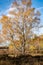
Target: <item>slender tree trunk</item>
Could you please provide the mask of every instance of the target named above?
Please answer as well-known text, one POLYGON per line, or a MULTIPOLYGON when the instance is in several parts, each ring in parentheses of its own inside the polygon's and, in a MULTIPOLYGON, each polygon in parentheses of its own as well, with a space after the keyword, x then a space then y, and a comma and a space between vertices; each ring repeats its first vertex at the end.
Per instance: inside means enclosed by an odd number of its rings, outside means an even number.
POLYGON ((25 29, 25 21, 23 17, 23 29, 22 33, 23 31, 23 36, 22 47, 22 54, 25 55, 25 31, 24 33, 25 29))
POLYGON ((25 40, 23 35, 23 37, 22 48, 22 55, 25 55, 25 40))

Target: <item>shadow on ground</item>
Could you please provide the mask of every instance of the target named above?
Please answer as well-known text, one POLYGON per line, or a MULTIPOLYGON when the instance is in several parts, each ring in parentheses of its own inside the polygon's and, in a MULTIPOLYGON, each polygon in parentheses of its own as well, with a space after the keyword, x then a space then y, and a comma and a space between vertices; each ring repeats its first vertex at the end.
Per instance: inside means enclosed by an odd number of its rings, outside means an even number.
POLYGON ((0 65, 43 65, 43 56, 38 56, 34 57, 30 56, 20 56, 16 58, 12 58, 7 56, 0 56, 0 65))

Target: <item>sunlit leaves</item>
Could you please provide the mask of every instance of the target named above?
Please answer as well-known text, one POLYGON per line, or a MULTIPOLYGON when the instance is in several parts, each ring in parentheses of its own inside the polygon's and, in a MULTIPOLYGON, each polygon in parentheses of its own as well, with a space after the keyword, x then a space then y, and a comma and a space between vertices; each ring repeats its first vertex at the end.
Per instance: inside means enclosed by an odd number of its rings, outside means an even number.
POLYGON ((31 0, 22 0, 22 4, 26 5, 30 5, 31 4, 31 0))
POLYGON ((36 49, 33 45, 30 45, 29 50, 32 52, 36 49))
POLYGON ((7 22, 8 17, 4 15, 3 14, 1 21, 0 22, 2 23, 7 22))
POLYGON ((26 10, 27 11, 22 14, 27 17, 28 17, 28 16, 32 14, 30 13, 34 11, 34 8, 30 8, 32 9, 26 10))

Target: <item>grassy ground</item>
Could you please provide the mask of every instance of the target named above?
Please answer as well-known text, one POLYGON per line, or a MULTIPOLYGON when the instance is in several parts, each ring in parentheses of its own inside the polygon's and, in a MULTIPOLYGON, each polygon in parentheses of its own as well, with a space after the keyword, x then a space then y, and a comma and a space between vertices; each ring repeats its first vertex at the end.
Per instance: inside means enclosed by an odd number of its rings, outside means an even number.
POLYGON ((25 56, 21 56, 17 58, 13 58, 5 56, 0 56, 0 65, 43 65, 43 57, 37 57, 25 56))

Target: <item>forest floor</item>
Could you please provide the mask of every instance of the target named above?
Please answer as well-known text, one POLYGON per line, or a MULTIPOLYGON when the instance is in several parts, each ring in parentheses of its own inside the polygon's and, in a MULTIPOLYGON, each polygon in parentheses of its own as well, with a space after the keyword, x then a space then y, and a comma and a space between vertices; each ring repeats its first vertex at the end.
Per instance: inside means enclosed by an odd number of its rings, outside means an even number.
POLYGON ((6 56, 0 56, 0 65, 43 65, 43 56, 39 57, 41 56, 31 57, 33 56, 21 56, 14 58, 13 56, 13 58, 6 56))

